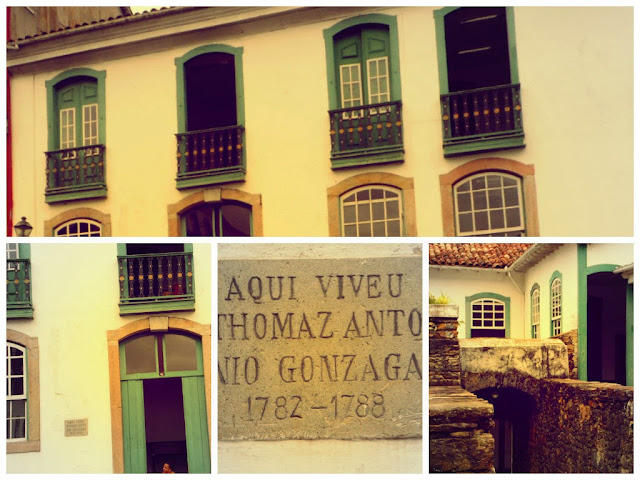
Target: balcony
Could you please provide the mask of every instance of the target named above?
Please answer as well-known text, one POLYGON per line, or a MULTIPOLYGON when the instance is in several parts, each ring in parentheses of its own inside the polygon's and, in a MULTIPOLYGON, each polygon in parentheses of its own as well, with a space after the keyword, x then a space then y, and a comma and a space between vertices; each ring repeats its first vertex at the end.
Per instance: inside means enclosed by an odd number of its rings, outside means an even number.
POLYGON ((329 111, 330 121, 331 155, 332 169, 374 164, 404 162, 404 155, 402 129, 402 102, 396 101, 329 111))
POLYGON ((7 313, 7 318, 33 318, 33 309, 31 299, 30 260, 24 259, 12 259, 7 261, 7 295, 6 299, 7 313))
POLYGON ((444 156, 452 156, 510 148, 524 148, 524 135, 522 121, 522 113, 519 83, 494 87, 469 90, 441 95, 441 103, 444 146, 444 156))
POLYGON ((177 134, 177 188, 181 189, 199 186, 213 185, 244 180, 246 174, 244 151, 244 126, 239 126, 226 127, 209 129, 177 134))
POLYGON ((193 270, 193 253, 166 253, 160 254, 126 255, 118 256, 120 299, 119 305, 121 314, 186 310, 194 310, 195 300, 193 270))
POLYGON ((46 174, 47 180, 45 194, 46 203, 54 203, 78 199, 106 197, 107 193, 105 174, 105 145, 91 145, 82 147, 46 152, 46 174))

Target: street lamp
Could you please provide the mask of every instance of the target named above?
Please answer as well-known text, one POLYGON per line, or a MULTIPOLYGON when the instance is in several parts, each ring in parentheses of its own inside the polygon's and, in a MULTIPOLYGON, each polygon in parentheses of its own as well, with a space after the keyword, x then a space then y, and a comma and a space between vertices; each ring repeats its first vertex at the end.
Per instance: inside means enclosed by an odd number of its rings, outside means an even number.
POLYGON ((21 220, 14 225, 14 229, 18 237, 29 237, 33 229, 33 227, 26 221, 26 217, 23 216, 21 220))

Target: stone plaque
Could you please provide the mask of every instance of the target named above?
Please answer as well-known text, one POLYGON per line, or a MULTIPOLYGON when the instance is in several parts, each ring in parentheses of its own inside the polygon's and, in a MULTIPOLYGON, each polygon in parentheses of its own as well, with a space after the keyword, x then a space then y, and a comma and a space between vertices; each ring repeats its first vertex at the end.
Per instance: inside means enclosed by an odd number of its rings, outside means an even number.
POLYGON ((65 437, 86 436, 88 435, 88 419, 83 419, 65 420, 65 437))
POLYGON ((262 439, 368 439, 421 437, 422 329, 422 306, 421 257, 260 260, 223 260, 219 261, 218 340, 218 430, 220 440, 262 439))

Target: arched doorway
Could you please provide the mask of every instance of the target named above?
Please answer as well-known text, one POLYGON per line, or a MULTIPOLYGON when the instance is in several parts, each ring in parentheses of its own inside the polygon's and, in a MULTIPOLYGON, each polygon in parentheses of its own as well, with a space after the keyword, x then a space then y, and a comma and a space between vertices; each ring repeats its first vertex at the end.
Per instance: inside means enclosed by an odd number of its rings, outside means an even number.
POLYGON ((154 471, 160 461, 173 461, 177 471, 193 473, 211 473, 210 441, 211 393, 211 325, 198 323, 184 318, 161 316, 152 316, 130 322, 115 330, 107 331, 110 389, 113 473, 145 473, 154 471))
POLYGON ((124 468, 125 473, 160 473, 164 463, 170 463, 177 473, 210 473, 210 460, 202 353, 202 343, 199 338, 180 332, 146 332, 124 339, 119 345, 122 401, 124 468))
POLYGON ((508 387, 503 388, 492 387, 481 389, 473 393, 491 403, 494 407, 494 420, 495 424, 491 432, 495 439, 494 460, 495 473, 525 473, 530 471, 529 446, 529 440, 532 420, 535 410, 535 402, 532 396, 517 389, 508 387))

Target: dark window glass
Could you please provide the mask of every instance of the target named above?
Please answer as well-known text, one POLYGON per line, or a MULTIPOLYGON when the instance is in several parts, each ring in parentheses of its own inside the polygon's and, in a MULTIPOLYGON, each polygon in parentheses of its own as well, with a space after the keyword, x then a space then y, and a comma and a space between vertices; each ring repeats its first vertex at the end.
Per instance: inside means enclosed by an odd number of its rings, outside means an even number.
POLYGON ((455 92, 485 87, 510 84, 511 80, 506 17, 506 9, 502 7, 475 7, 457 9, 444 16, 449 92, 455 92))

